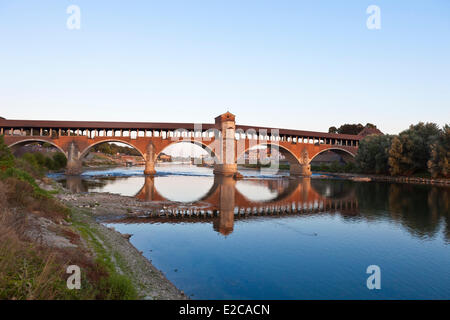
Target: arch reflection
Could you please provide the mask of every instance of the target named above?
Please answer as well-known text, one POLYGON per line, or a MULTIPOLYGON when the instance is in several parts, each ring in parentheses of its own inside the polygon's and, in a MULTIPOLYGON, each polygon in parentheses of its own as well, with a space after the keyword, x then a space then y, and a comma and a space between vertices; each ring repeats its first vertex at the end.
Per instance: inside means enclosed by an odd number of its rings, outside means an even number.
MULTIPOLYGON (((145 177, 145 183, 142 189, 136 196, 139 200, 149 202, 160 202, 164 204, 156 209, 150 211, 149 218, 158 219, 158 222, 191 221, 198 221, 209 218, 213 220, 213 226, 214 230, 224 235, 229 235, 234 231, 234 220, 258 216, 282 216, 288 214, 305 214, 337 211, 345 215, 353 215, 358 214, 358 203, 353 192, 333 198, 329 198, 316 191, 313 186, 310 178, 291 179, 287 180, 282 188, 272 180, 256 180, 259 184, 277 190, 277 197, 264 201, 255 200, 243 194, 236 186, 238 182, 234 178, 215 175, 212 188, 199 200, 189 204, 189 206, 168 200, 158 192, 155 186, 155 177, 149 176, 145 177), (184 220, 175 220, 181 218, 184 220)), ((134 219, 124 219, 129 223, 134 219)))

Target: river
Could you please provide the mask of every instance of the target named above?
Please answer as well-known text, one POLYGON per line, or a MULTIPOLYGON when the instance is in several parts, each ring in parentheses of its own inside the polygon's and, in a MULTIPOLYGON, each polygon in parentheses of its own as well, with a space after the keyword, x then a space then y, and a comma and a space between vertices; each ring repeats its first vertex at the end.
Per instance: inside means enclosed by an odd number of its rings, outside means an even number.
POLYGON ((287 172, 275 173, 241 169, 244 179, 237 181, 225 178, 215 178, 210 168, 176 164, 164 164, 157 167, 157 175, 153 178, 145 178, 142 168, 122 168, 86 171, 79 179, 56 175, 51 176, 75 192, 107 192, 136 197, 143 201, 166 201, 169 214, 148 215, 139 218, 110 221, 106 224, 123 233, 133 234, 130 241, 137 248, 180 289, 193 299, 450 299, 450 188, 424 185, 372 182, 357 182, 329 178, 289 179, 287 172), (368 277, 367 268, 372 265, 379 266, 381 273, 381 288, 369 290, 366 283, 368 277))

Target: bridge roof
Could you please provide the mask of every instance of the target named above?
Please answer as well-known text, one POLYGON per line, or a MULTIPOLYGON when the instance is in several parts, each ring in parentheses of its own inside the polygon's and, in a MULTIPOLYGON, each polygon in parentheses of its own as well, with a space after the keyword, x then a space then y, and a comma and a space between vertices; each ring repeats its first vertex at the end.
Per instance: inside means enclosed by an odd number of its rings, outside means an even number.
POLYGON ((278 130, 280 135, 295 136, 311 137, 320 138, 343 139, 354 140, 359 140, 363 138, 359 135, 341 134, 327 133, 323 132, 309 131, 290 129, 273 128, 267 127, 252 126, 242 125, 236 125, 236 129, 241 129, 245 131, 245 132, 249 129, 253 129, 257 131, 266 130, 268 134, 274 130, 278 130))
MULTIPOLYGON (((45 120, 9 120, 0 118, 0 127, 7 128, 20 128, 27 129, 31 128, 74 129, 95 129, 99 130, 104 129, 127 130, 131 129, 150 130, 174 130, 179 129, 194 130, 200 124, 190 123, 173 123, 151 122, 113 122, 91 121, 67 121, 45 120)), ((321 138, 359 140, 363 138, 359 135, 339 134, 321 132, 286 129, 265 127, 241 125, 236 125, 236 129, 241 129, 245 131, 252 129, 258 132, 265 130, 269 134, 277 130, 280 135, 321 138)), ((201 124, 203 130, 215 128, 215 124, 201 124)))

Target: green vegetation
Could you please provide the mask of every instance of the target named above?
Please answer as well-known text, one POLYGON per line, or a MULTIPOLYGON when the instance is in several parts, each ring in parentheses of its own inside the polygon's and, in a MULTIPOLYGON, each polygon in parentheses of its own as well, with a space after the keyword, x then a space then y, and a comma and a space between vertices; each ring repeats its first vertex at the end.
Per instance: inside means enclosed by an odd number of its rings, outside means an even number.
MULTIPOLYGON (((16 159, 4 143, 3 137, 0 135, 0 299, 138 299, 135 287, 127 277, 119 273, 99 238, 89 226, 75 219, 71 210, 54 198, 51 192, 41 189, 35 179, 42 177, 49 162, 39 156, 29 155, 16 159), (31 231, 30 219, 34 221, 41 217, 52 222, 53 231, 61 234, 72 243, 77 247, 55 247, 33 240, 25 235, 31 231), (68 290, 66 283, 67 276, 66 271, 68 266, 73 264, 82 267, 82 290, 68 290), (85 249, 80 234, 86 241, 93 252, 85 249), (69 223, 73 223, 71 227, 65 226, 69 223)), ((63 164, 62 157, 55 155, 51 160, 55 163, 63 164)), ((120 257, 114 257, 115 261, 120 257)))
POLYGON ((330 164, 312 165, 311 168, 312 171, 324 172, 341 173, 354 173, 359 172, 359 171, 355 164, 351 162, 345 163, 347 164, 342 164, 337 161, 335 161, 330 164))
POLYGON ((449 158, 450 160, 450 126, 445 124, 443 131, 439 136, 431 145, 430 155, 430 159, 427 164, 432 177, 440 177, 438 176, 448 177, 450 169, 449 158))
POLYGON ((100 152, 111 155, 115 155, 118 153, 133 156, 141 156, 141 155, 136 149, 126 146, 119 146, 113 143, 103 143, 93 147, 94 152, 95 151, 100 152))
POLYGON ((430 175, 434 178, 448 178, 449 174, 450 140, 450 130, 447 124, 442 130, 435 123, 424 123, 420 122, 397 135, 392 136, 388 135, 381 136, 373 135, 366 136, 361 142, 356 159, 356 164, 359 172, 364 173, 389 174, 393 176, 410 176, 429 177, 430 175))
POLYGON ((20 158, 27 162, 31 165, 36 169, 41 168, 51 170, 60 170, 66 167, 67 163, 67 160, 64 154, 60 152, 56 152, 52 157, 47 156, 39 152, 34 153, 26 153, 20 158))
POLYGON ((365 128, 376 128, 376 125, 369 123, 367 123, 365 127, 361 124, 347 124, 341 125, 338 129, 334 126, 330 127, 328 132, 330 133, 347 134, 357 135, 365 128))
MULTIPOLYGON (((137 292, 131 280, 127 277, 117 272, 115 263, 112 260, 110 252, 107 251, 104 246, 103 241, 100 241, 101 235, 94 229, 90 227, 88 223, 83 222, 78 219, 73 219, 73 224, 79 231, 81 235, 90 245, 96 253, 96 261, 97 268, 100 268, 107 275, 100 278, 97 290, 103 295, 102 299, 115 300, 119 299, 122 300, 131 300, 139 298, 137 292)), ((120 260, 120 257, 115 256, 115 261, 120 260)))
POLYGON ((427 172, 427 163, 431 156, 431 145, 434 144, 441 134, 441 131, 437 125, 433 123, 418 123, 420 124, 409 126, 411 127, 393 138, 388 159, 390 169, 389 170, 392 175, 404 175, 408 176, 418 172, 427 172))
POLYGON ((360 143, 357 155, 355 160, 361 172, 375 174, 389 174, 389 167, 388 163, 389 153, 393 137, 394 136, 388 135, 369 135, 364 138, 360 143))

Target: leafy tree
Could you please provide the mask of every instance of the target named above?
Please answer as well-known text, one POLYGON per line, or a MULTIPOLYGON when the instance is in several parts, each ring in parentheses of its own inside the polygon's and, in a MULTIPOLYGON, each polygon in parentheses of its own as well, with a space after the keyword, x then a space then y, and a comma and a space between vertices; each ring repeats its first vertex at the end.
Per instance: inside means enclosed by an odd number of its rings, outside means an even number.
POLYGON ((347 124, 341 125, 338 129, 334 126, 330 127, 328 131, 329 133, 348 134, 357 135, 365 128, 377 128, 375 124, 367 123, 365 127, 361 124, 347 124))
POLYGON ((328 132, 331 133, 338 133, 338 129, 334 126, 333 126, 329 128, 328 132))
POLYGON ((58 152, 53 155, 53 159, 54 165, 56 169, 60 169, 66 167, 67 163, 67 159, 63 153, 59 152, 58 152))
POLYGON ((376 129, 378 127, 376 125, 369 123, 367 123, 365 127, 368 128, 372 128, 376 129))
POLYGON ((349 134, 356 135, 364 129, 364 126, 361 124, 344 124, 338 128, 338 133, 341 134, 349 134))
POLYGON ((389 173, 389 166, 388 161, 389 155, 389 151, 391 147, 393 136, 389 135, 369 135, 360 141, 358 152, 355 159, 358 166, 362 171, 366 173, 385 174, 389 173))
POLYGON ((425 171, 427 170, 427 163, 431 155, 431 146, 440 135, 440 129, 435 123, 423 123, 421 122, 416 125, 411 125, 410 128, 402 132, 396 137, 393 139, 391 147, 389 151, 389 157, 390 173, 393 175, 410 175, 416 172, 425 171))
POLYGON ((431 146, 431 156, 428 162, 428 168, 433 178, 442 177, 447 178, 450 173, 450 166, 449 162, 450 158, 450 125, 445 125, 440 136, 431 146))
POLYGON ((2 170, 8 167, 10 167, 14 165, 14 157, 9 148, 4 142, 4 137, 0 135, 0 170, 2 170))

